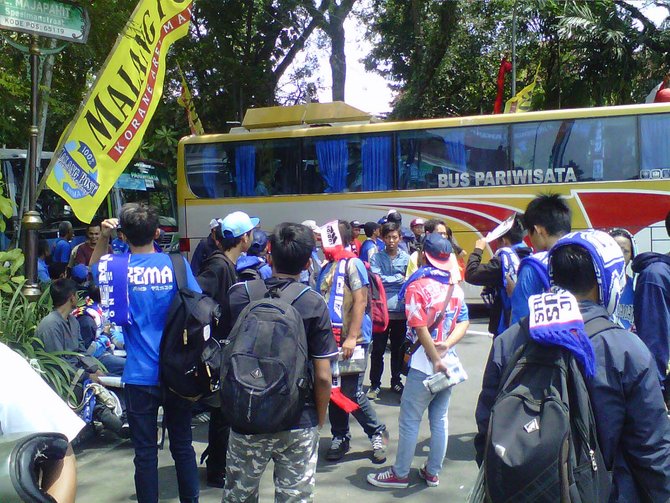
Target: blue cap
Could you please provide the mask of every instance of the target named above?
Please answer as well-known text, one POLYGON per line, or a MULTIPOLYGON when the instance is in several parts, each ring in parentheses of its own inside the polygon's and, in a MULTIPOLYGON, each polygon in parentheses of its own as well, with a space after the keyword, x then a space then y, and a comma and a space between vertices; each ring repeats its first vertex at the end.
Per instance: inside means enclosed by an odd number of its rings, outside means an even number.
POLYGON ((82 264, 77 264, 72 268, 71 273, 71 278, 80 283, 86 281, 88 274, 88 269, 86 265, 82 264))
POLYGON ((257 256, 261 254, 267 247, 268 239, 267 234, 263 230, 259 229, 254 229, 252 236, 252 242, 250 247, 247 252, 247 254, 253 256, 257 256))
POLYGON ((232 213, 231 213, 221 220, 222 233, 224 237, 232 237, 236 238, 241 236, 252 230, 260 223, 260 219, 255 217, 251 218, 245 213, 241 211, 237 211, 232 213))
POLYGON ((423 250, 431 265, 441 270, 450 272, 452 265, 450 259, 452 251, 452 245, 448 239, 437 233, 434 232, 427 235, 424 240, 423 246, 423 250))

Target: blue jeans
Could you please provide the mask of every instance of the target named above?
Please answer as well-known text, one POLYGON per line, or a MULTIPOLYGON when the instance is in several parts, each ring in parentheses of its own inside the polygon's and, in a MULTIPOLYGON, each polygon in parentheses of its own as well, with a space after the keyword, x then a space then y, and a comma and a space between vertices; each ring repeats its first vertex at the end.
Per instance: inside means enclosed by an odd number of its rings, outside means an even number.
MULTIPOLYGON (((341 391, 347 397, 358 403, 359 408, 352 413, 370 439, 375 434, 383 432, 386 428, 384 424, 379 423, 377 415, 362 388, 363 384, 364 372, 360 373, 341 376, 341 391)), ((349 415, 336 405, 331 402, 329 405, 329 417, 331 425, 331 430, 333 437, 349 437, 349 415)))
POLYGON ((408 373, 401 401, 399 421, 399 436, 397 454, 394 469, 396 476, 403 478, 408 476, 416 446, 420 424, 425 410, 428 409, 431 435, 430 440, 430 449, 426 468, 429 474, 438 475, 441 470, 447 447, 448 435, 448 409, 451 393, 451 387, 433 395, 423 386, 422 382, 429 375, 412 368, 408 373))
POLYGON ((120 357, 109 353, 105 353, 98 358, 101 363, 106 367, 108 375, 113 376, 121 377, 125 368, 126 358, 120 357))
POLYGON ((127 384, 125 388, 128 423, 130 428, 130 436, 134 446, 135 482, 138 503, 157 503, 159 498, 158 469, 157 423, 158 408, 162 403, 164 410, 164 420, 169 436, 169 446, 176 468, 180 502, 197 503, 199 495, 199 482, 194 450, 192 446, 191 417, 192 404, 171 392, 162 390, 157 386, 144 386, 127 384))

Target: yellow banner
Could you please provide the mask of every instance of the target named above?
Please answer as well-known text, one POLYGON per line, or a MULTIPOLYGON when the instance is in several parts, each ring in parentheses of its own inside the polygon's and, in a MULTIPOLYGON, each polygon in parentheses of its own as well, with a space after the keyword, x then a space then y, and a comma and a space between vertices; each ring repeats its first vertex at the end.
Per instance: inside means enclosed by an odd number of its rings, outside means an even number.
POLYGON ((524 88, 513 97, 506 102, 503 114, 504 113, 519 113, 531 111, 532 100, 532 96, 537 82, 540 65, 538 65, 533 82, 524 88))
POLYGON ((171 44, 188 33, 192 10, 192 0, 141 0, 133 13, 100 71, 93 86, 73 120, 63 134, 48 169, 47 185, 69 202, 76 216, 84 222, 90 222, 100 205, 139 147, 145 132, 162 95, 167 53, 171 44))
POLYGON ((193 101, 192 95, 188 87, 185 77, 179 64, 177 66, 181 79, 182 84, 181 95, 176 102, 186 110, 187 118, 192 135, 204 135, 205 133, 203 126, 195 109, 195 105, 193 101))

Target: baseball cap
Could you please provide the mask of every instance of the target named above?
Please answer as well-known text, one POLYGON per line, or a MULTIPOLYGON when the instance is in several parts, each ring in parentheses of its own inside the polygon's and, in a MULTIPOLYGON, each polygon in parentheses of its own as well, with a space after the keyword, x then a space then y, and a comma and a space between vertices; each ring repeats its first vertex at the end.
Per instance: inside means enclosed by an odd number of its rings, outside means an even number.
POLYGON ((265 249, 267 245, 268 241, 267 234, 263 230, 259 229, 254 229, 252 235, 252 242, 248 251, 247 250, 247 254, 253 256, 257 256, 261 254, 265 249))
POLYGON ((417 219, 413 219, 410 223, 410 228, 415 227, 413 226, 423 225, 425 224, 425 220, 422 218, 415 218, 417 219))
POLYGON ((431 233, 426 236, 423 245, 423 250, 431 265, 441 270, 450 272, 452 264, 450 260, 450 256, 452 252, 452 246, 448 239, 436 233, 431 233))
POLYGON ((320 233, 320 228, 317 224, 315 220, 306 220, 302 222, 302 225, 304 225, 311 229, 312 231, 316 233, 320 233))
POLYGON ((357 220, 354 220, 350 222, 351 227, 354 228, 359 228, 359 229, 364 226, 357 220))
POLYGON ((215 218, 210 221, 209 226, 210 230, 212 230, 216 228, 216 227, 220 225, 218 219, 215 218))
POLYGON ((236 238, 241 236, 255 228, 260 223, 260 219, 256 217, 250 217, 245 213, 241 211, 237 211, 232 213, 231 213, 221 220, 221 226, 224 237, 232 237, 236 238))
POLYGON ((88 274, 88 269, 86 265, 82 264, 78 264, 73 267, 71 271, 71 275, 72 279, 79 283, 86 281, 88 274))

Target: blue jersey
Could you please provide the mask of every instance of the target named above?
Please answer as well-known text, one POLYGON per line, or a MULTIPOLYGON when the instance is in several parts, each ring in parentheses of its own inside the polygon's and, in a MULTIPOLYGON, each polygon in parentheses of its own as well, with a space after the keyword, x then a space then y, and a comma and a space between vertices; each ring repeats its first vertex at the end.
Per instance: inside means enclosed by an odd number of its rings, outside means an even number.
MULTIPOLYGON (((123 327, 127 357, 123 378, 124 383, 139 385, 159 385, 159 350, 168 310, 176 292, 176 284, 169 254, 163 253, 150 253, 148 254, 131 254, 128 266, 128 297, 131 322, 123 327)), ((202 292, 186 262, 187 287, 196 292, 202 292)), ((98 277, 97 263, 93 268, 94 278, 98 277)))

